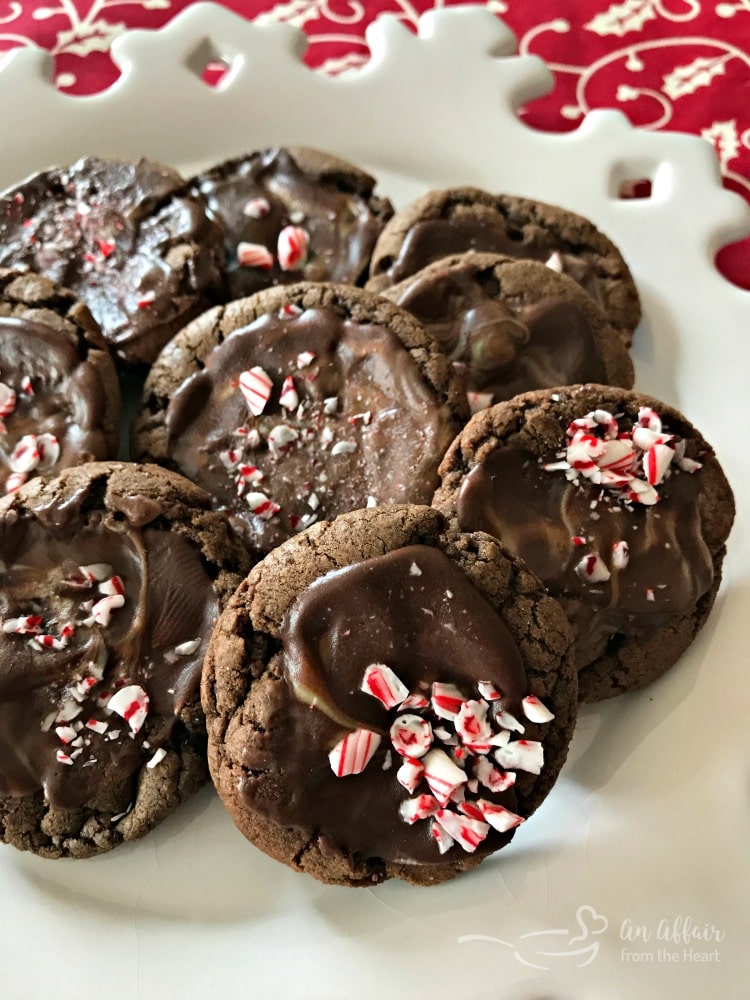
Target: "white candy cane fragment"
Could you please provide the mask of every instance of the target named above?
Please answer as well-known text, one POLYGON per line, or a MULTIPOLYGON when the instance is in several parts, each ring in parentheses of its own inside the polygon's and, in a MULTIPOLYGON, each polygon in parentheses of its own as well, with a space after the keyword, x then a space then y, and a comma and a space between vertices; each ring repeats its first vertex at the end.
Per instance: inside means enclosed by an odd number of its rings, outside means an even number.
POLYGON ((166 756, 166 750, 163 748, 158 748, 146 764, 147 769, 154 769, 166 756))
POLYGON ((290 450, 293 444, 299 437, 298 432, 291 426, 284 424, 280 424, 273 427, 268 435, 268 442, 269 448, 274 456, 278 456, 290 450))
POLYGON ((15 633, 23 635, 39 633, 41 625, 43 620, 41 615, 30 615, 6 620, 2 625, 2 631, 7 634, 15 633))
POLYGON ((242 482, 250 485, 254 485, 262 481, 265 477, 262 471, 251 464, 242 463, 237 468, 237 474, 242 482))
POLYGON ((516 777, 513 771, 499 771, 484 755, 474 758, 473 765, 474 773, 478 782, 492 792, 496 794, 505 791, 515 784, 516 777))
POLYGON ((486 838, 490 828, 487 822, 482 821, 463 816, 446 809, 439 809, 435 815, 435 822, 447 833, 468 853, 473 853, 476 849, 486 838))
POLYGON ((10 416, 15 410, 17 399, 16 394, 13 388, 0 381, 0 419, 10 416))
POLYGON ((138 733, 142 727, 149 711, 149 696, 143 688, 137 685, 129 685, 119 689, 107 702, 107 708, 128 722, 130 729, 133 733, 138 733))
POLYGON ((454 791, 467 781, 467 776, 443 750, 437 749, 431 749, 424 757, 423 763, 425 770, 424 777, 441 806, 445 806, 449 802, 454 791))
POLYGON ((298 353, 296 362, 298 370, 307 367, 312 364, 316 357, 316 353, 309 351, 298 353))
POLYGON ((384 664, 371 664, 366 668, 360 689, 378 699, 386 709, 391 709, 401 704, 408 695, 408 689, 388 666, 384 664))
POLYGON ((558 273, 563 273, 564 270, 564 266, 562 258, 559 252, 553 251, 545 263, 545 266, 558 273))
POLYGON ((335 456, 354 453, 357 449, 356 443, 347 441, 339 441, 331 448, 331 455, 335 456))
POLYGON ((488 705, 482 701, 470 700, 462 703, 454 721, 457 734, 464 743, 469 745, 480 744, 491 736, 492 732, 487 717, 488 705))
POLYGON ((502 699, 502 695, 490 681, 477 681, 477 687, 482 698, 488 701, 494 701, 502 699))
POLYGON ((243 214, 247 217, 257 220, 265 217, 270 213, 271 209, 270 203, 265 198, 257 197, 248 200, 243 207, 243 214))
POLYGON ((280 231, 277 242, 277 254, 280 267, 284 272, 294 270, 304 265, 307 257, 310 242, 308 233, 303 229, 297 226, 286 226, 280 231))
POLYGON ((104 734, 108 728, 108 723, 105 721, 98 720, 91 718, 85 724, 86 728, 100 735, 104 734))
POLYGON ((84 566, 79 566, 79 570, 83 577, 92 582, 102 582, 113 575, 113 569, 111 565, 103 563, 91 564, 84 566))
POLYGON ((467 393, 467 395, 471 413, 474 414, 486 409, 492 405, 493 398, 493 394, 473 391, 467 393))
POLYGON ((662 428, 662 422, 660 417, 651 407, 641 407, 638 412, 638 426, 645 427, 660 434, 662 428))
POLYGON ((100 583, 98 589, 101 594, 109 596, 116 595, 124 595, 125 591, 124 585, 121 577, 117 575, 115 575, 100 583))
POLYGON ((629 547, 627 541, 621 540, 614 543, 612 549, 612 567, 618 570, 623 570, 627 567, 629 560, 629 547))
POLYGON ((463 696, 460 691, 455 685, 438 682, 433 682, 431 693, 431 701, 433 710, 438 717, 451 720, 455 718, 464 700, 463 696))
POLYGON ((122 607, 126 601, 122 594, 114 594, 104 597, 95 603, 91 610, 91 617, 95 623, 99 624, 106 627, 110 624, 111 616, 113 611, 122 607))
POLYGON ((296 409, 299 404, 299 397, 292 376, 287 376, 283 383, 280 398, 280 402, 281 406, 290 411, 296 409))
POLYGON ((626 499, 632 502, 637 502, 646 505, 653 505, 658 502, 659 496, 655 489, 648 483, 638 479, 632 479, 626 492, 626 499))
POLYGON ((635 456, 635 449, 632 441, 625 439, 617 439, 605 441, 605 450, 597 462, 599 469, 621 474, 629 473, 632 469, 635 456))
POLYGON ((55 733, 63 744, 67 745, 73 742, 77 736, 77 730, 71 726, 57 726, 55 729, 55 733))
POLYGON ((502 768, 513 770, 520 770, 539 775, 544 762, 543 755, 543 746, 539 741, 517 740, 495 751, 495 758, 502 768))
POLYGON ((64 751, 59 749, 56 752, 56 762, 67 765, 71 765, 74 763, 74 759, 64 751))
POLYGON ((441 855, 446 853, 454 844, 453 838, 433 819, 430 832, 432 837, 434 838, 438 846, 439 851, 441 855))
POLYGON ((199 647, 201 642, 200 638, 193 639, 183 642, 174 647, 174 653, 178 656, 189 656, 196 652, 199 647))
POLYGON ((15 493, 28 479, 27 473, 12 473, 6 478, 5 489, 7 494, 15 493))
POLYGON ((279 505, 269 499, 267 495, 261 492, 252 492, 247 494, 246 499, 248 506, 252 512, 263 520, 267 520, 275 516, 281 509, 279 505))
POLYGON ((671 439, 671 435, 666 435, 661 432, 654 431, 644 427, 635 427, 632 432, 632 439, 634 446, 645 452, 656 444, 662 444, 671 439))
POLYGON ((156 294, 154 290, 146 290, 137 301, 137 307, 140 309, 147 309, 156 301, 156 294))
POLYGON ((295 318, 303 314, 303 308, 293 303, 288 303, 281 306, 278 313, 279 318, 285 319, 295 318))
POLYGON ((63 650, 67 645, 67 640, 61 640, 50 634, 39 634, 33 636, 32 642, 33 642, 43 649, 63 650))
POLYGON ((510 732, 518 732, 522 733, 525 731, 522 723, 511 713, 502 708, 496 714, 495 718, 497 723, 504 729, 510 732))
POLYGON ((9 457, 8 463, 13 473, 27 473, 35 469, 39 463, 40 457, 39 451, 37 445, 37 435, 29 434, 20 438, 9 457))
POLYGON ((522 709, 525 716, 530 722, 543 724, 552 720, 555 716, 535 695, 529 695, 522 700, 522 709))
POLYGON ((459 802, 457 806, 458 812, 463 815, 481 822, 484 818, 481 811, 478 807, 477 803, 463 800, 459 802))
POLYGON ((338 396, 325 397, 323 407, 325 415, 332 415, 337 412, 338 402, 338 396))
POLYGON ((335 775, 341 777, 361 773, 372 758, 381 742, 381 736, 369 729, 359 728, 339 741, 328 754, 330 765, 335 775))
POLYGON ((682 456, 677 462, 677 464, 680 470, 687 473, 692 474, 696 472, 702 468, 702 463, 687 457, 682 456))
POLYGON ((478 799, 476 804, 486 822, 496 830, 502 833, 509 831, 524 822, 524 818, 501 806, 483 799, 478 799))
POLYGON ((256 366, 251 369, 241 373, 239 377, 239 387, 252 414, 256 416, 261 415, 270 397, 273 385, 271 378, 262 367, 256 366))
POLYGON ((579 577, 586 582, 591 583, 605 582, 610 579, 610 572, 600 555, 597 553, 592 553, 583 557, 576 567, 576 571, 579 577))
POLYGON ((427 753, 433 741, 432 727, 429 722, 416 715, 410 714, 405 714, 397 717, 390 729, 390 736, 393 747, 401 756, 407 756, 415 758, 421 758, 427 753))
POLYGON ((439 803, 432 795, 424 794, 415 798, 404 800, 399 807, 399 815, 406 822, 411 825, 420 820, 426 819, 435 814, 439 807, 439 803))
POLYGON ((39 455, 38 468, 43 471, 52 468, 58 461, 60 456, 61 450, 59 442, 56 436, 47 433, 37 436, 36 445, 39 455))
POLYGON ((396 772, 396 777, 400 784, 404 787, 411 793, 413 793, 421 780, 424 773, 424 765, 417 759, 406 756, 402 764, 396 772))
POLYGON ((400 706, 402 710, 411 709, 421 709, 426 708, 430 705, 428 699, 420 693, 412 693, 402 701, 400 706))
POLYGON ((269 270, 273 268, 274 260, 272 253, 262 244, 251 243, 242 241, 238 244, 236 252, 238 264, 242 267, 253 268, 258 268, 264 270, 269 270))
POLYGON ((645 453, 643 461, 646 478, 648 483, 653 486, 660 484, 662 482, 675 454, 674 450, 665 444, 655 444, 645 453))

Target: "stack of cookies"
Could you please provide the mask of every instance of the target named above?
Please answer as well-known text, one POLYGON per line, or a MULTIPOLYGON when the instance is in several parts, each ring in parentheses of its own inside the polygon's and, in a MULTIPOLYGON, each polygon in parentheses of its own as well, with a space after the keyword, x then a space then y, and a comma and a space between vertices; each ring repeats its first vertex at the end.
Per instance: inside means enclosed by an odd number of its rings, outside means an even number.
POLYGON ((394 876, 421 886, 450 879, 506 845, 545 799, 564 764, 579 705, 644 687, 675 663, 705 622, 714 601, 734 511, 732 493, 710 446, 676 409, 636 392, 629 348, 641 314, 637 290, 619 250, 590 221, 554 206, 466 187, 429 192, 397 214, 366 172, 327 153, 293 147, 254 152, 187 179, 162 165, 85 158, 69 168, 44 171, 0 196, 0 486, 7 496, 0 503, 0 840, 47 857, 87 857, 143 836, 210 778, 241 832, 269 855, 326 883, 367 886, 394 876), (143 386, 124 461, 116 460, 121 420, 120 389, 136 380, 143 386))

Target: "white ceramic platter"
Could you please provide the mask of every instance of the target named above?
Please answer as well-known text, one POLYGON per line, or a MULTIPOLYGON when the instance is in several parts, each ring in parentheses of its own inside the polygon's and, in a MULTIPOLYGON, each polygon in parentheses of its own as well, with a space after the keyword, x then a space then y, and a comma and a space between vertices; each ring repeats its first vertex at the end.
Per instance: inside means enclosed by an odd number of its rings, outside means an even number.
POLYGON ((209 788, 142 842, 86 862, 45 862, 7 848, 0 850, 0 995, 3 999, 104 997, 108 1000, 157 1000, 192 997, 358 997, 647 998, 746 997, 748 913, 748 807, 750 682, 745 636, 750 590, 748 419, 750 295, 726 283, 711 265, 717 247, 750 231, 750 214, 739 199, 721 189, 711 146, 695 137, 635 131, 615 112, 593 112, 575 133, 554 136, 528 130, 513 109, 550 88, 550 73, 533 57, 513 57, 513 36, 485 10, 454 8, 423 17, 417 39, 394 20, 381 20, 367 33, 374 59, 365 70, 333 80, 313 74, 300 63, 303 35, 283 25, 254 26, 217 7, 198 3, 161 31, 124 34, 114 45, 123 77, 105 94, 77 99, 55 91, 49 58, 37 50, 16 50, 0 72, 3 133, 0 184, 10 183, 39 168, 90 153, 158 158, 187 170, 254 148, 289 142, 326 148, 371 169, 398 205, 431 187, 471 184, 552 201, 589 216, 618 243, 634 271, 646 314, 634 345, 638 387, 682 408, 714 444, 736 491, 739 514, 725 567, 725 581, 709 624, 677 668, 646 691, 582 711, 568 764, 547 803, 507 849, 465 879, 426 891, 391 882, 368 891, 324 887, 273 862, 244 842, 209 788), (220 89, 209 89, 199 78, 206 61, 218 55, 232 66, 220 89), (653 195, 645 200, 617 200, 622 180, 651 176, 653 195))

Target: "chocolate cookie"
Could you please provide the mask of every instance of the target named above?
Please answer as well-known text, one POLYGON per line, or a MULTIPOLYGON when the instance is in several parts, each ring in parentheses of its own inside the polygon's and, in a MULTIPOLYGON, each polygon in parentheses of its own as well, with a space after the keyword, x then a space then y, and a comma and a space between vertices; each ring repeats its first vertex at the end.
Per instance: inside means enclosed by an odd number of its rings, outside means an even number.
POLYGON ((374 510, 358 510, 314 527, 275 550, 252 571, 222 614, 207 651, 201 693, 209 732, 209 765, 216 787, 239 829, 258 847, 289 866, 328 883, 365 887, 394 876, 422 886, 450 879, 508 843, 516 827, 537 808, 551 788, 564 761, 576 716, 577 686, 570 629, 561 610, 522 563, 486 534, 445 534, 443 516, 427 507, 395 505, 374 510))
POLYGON ((116 372, 101 332, 87 308, 70 292, 37 275, 0 269, 0 493, 12 493, 33 475, 56 475, 67 467, 115 456, 119 439, 120 401, 116 372))
POLYGON ((571 279, 535 261, 471 252, 439 260, 382 293, 384 297, 412 313, 436 340, 452 361, 464 364, 471 407, 474 412, 528 390, 575 384, 588 381, 632 387, 634 368, 622 339, 609 325, 600 307, 571 279))
POLYGON ((146 381, 142 411, 135 428, 135 455, 165 464, 191 478, 215 497, 256 552, 264 553, 317 520, 362 507, 391 502, 429 502, 438 482, 436 467, 469 412, 453 367, 413 317, 378 297, 348 286, 305 283, 269 290, 206 313, 180 333, 163 352, 146 381))
POLYGON ((591 384, 562 390, 528 393, 476 415, 453 444, 440 469, 444 481, 433 502, 460 531, 488 531, 525 560, 564 608, 576 635, 581 698, 591 702, 643 687, 666 671, 692 642, 708 616, 720 583, 725 544, 735 514, 732 492, 710 446, 684 416, 667 405, 635 392, 591 384))
POLYGON ((588 220, 563 208, 509 195, 495 195, 469 187, 427 193, 396 214, 385 228, 373 252, 368 289, 379 292, 413 275, 427 265, 444 257, 469 250, 502 254, 518 258, 531 258, 544 262, 553 270, 565 272, 578 282, 601 306, 611 326, 621 334, 628 346, 640 317, 640 304, 637 290, 625 261, 613 243, 588 220))
POLYGON ((174 332, 217 299, 223 262, 223 243, 220 228, 206 216, 204 204, 188 191, 187 183, 175 170, 143 159, 130 163, 85 157, 66 169, 54 168, 36 174, 0 195, 0 266, 23 268, 39 273, 74 291, 91 310, 111 348, 125 361, 150 363, 174 332))
POLYGON ((68 470, 52 481, 33 480, 0 505, 0 840, 49 858, 90 856, 146 834, 206 781, 205 725, 199 702, 199 680, 204 651, 217 616, 250 564, 223 517, 209 510, 209 498, 192 484, 160 468, 116 463, 94 463, 68 470))
POLYGON ((193 190, 205 198, 210 214, 224 230, 226 250, 225 290, 229 299, 244 297, 274 285, 306 280, 356 284, 365 276, 376 240, 394 210, 387 199, 374 196, 375 179, 354 165, 325 153, 302 147, 268 149, 222 163, 192 179, 193 190))

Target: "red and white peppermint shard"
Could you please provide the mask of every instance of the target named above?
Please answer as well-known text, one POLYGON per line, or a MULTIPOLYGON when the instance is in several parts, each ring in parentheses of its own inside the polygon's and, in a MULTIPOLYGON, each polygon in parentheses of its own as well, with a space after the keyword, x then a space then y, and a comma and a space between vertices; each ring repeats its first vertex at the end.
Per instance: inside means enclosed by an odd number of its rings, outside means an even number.
POLYGON ((639 426, 648 428, 650 430, 660 433, 662 429, 662 424, 660 416, 651 407, 640 407, 638 414, 638 422, 639 426))
POLYGON ((420 709, 429 707, 429 702, 425 696, 420 693, 411 693, 408 697, 403 700, 400 706, 402 710, 411 709, 420 709))
POLYGON ((291 450, 292 445, 299 437, 298 432, 292 427, 286 424, 280 424, 273 427, 268 434, 268 442, 269 448, 272 454, 277 457, 282 454, 291 450))
POLYGON ((535 774, 540 774, 543 763, 543 747, 539 741, 517 740, 495 751, 495 759, 504 768, 514 770, 520 770, 535 774))
POLYGON ((499 771, 485 756, 478 756, 473 761, 473 767, 474 773, 479 783, 494 793, 503 792, 515 784, 516 777, 513 771, 499 771))
POLYGON ((61 450, 59 442, 56 436, 45 432, 37 437, 36 445, 39 455, 38 468, 43 471, 52 468, 57 462, 60 456, 61 450))
POLYGON ((553 251, 545 263, 545 266, 558 273, 562 273, 564 269, 563 261, 559 252, 553 251))
POLYGON ((493 803, 483 799, 479 799, 476 804, 480 811, 485 821, 496 830, 502 833, 509 831, 524 822, 524 818, 499 805, 493 803))
POLYGON ((280 268, 284 271, 294 270, 304 265, 307 257, 310 242, 308 233, 302 228, 295 226, 285 226, 279 234, 277 244, 277 254, 280 268))
POLYGON ((257 366, 247 371, 243 371, 239 377, 239 387, 246 401, 251 413, 256 416, 261 415, 270 397, 273 386, 271 378, 261 367, 257 366))
POLYGON ((390 736, 393 747, 401 756, 416 758, 421 758, 427 753, 432 743, 433 737, 432 728, 429 722, 414 714, 406 714, 397 717, 390 729, 390 736))
POLYGON ((464 700, 464 698, 459 689, 455 685, 436 682, 432 683, 431 697, 432 707, 434 712, 439 718, 452 719, 456 716, 464 700))
POLYGON ((386 709, 391 709, 401 704, 409 694, 408 689, 388 666, 384 664, 370 664, 365 671, 360 689, 378 699, 386 709))
POLYGON ((554 719, 554 715, 536 696, 530 695, 522 699, 522 708, 525 716, 530 722, 544 724, 554 719))
POLYGON ((358 728, 339 741, 328 754, 330 765, 337 778, 361 773, 370 761, 380 745, 381 739, 380 735, 368 729, 358 728))
POLYGON ((465 816, 461 816, 447 809, 440 809, 435 815, 435 822, 447 833, 468 853, 473 853, 476 849, 486 838, 490 828, 488 823, 465 816))
POLYGON ((42 615, 30 615, 6 620, 2 625, 2 631, 7 634, 15 633, 23 635, 28 634, 34 634, 39 632, 42 621, 42 615))
POLYGON ((626 492, 626 499, 632 502, 638 502, 644 505, 653 505, 657 503, 659 499, 659 495, 656 491, 650 484, 639 479, 634 479, 630 482, 626 492))
POLYGON ((93 605, 91 612, 91 617, 95 623, 99 624, 106 627, 110 624, 111 616, 113 611, 122 607, 125 602, 125 597, 121 594, 116 593, 112 595, 104 597, 93 605))
POLYGON ((396 777, 400 784, 404 787, 411 793, 413 793, 421 780, 424 773, 424 766, 419 760, 406 756, 401 766, 396 773, 396 777))
POLYGON ((612 567, 618 570, 623 570, 627 567, 629 560, 629 547, 627 541, 621 540, 614 543, 612 549, 612 567))
POLYGON ((431 749, 424 757, 423 764, 425 769, 424 777, 441 806, 445 806, 450 801, 452 794, 468 780, 466 775, 442 749, 431 749))
POLYGON ((476 684, 482 698, 488 701, 494 701, 502 699, 502 695, 492 683, 488 681, 480 681, 476 684))
POLYGON ((118 690, 107 702, 107 708, 114 712, 125 720, 133 733, 138 733, 142 727, 149 711, 149 697, 143 688, 137 685, 128 685, 118 690))
POLYGON ((653 486, 660 484, 662 482, 675 454, 674 450, 665 444, 656 443, 645 453, 643 461, 646 478, 648 483, 653 486))
POLYGON ((596 553, 592 553, 583 557, 576 567, 576 571, 579 577, 586 582, 591 583, 605 582, 610 579, 610 572, 600 555, 596 553))
POLYGON ((246 500, 252 512, 263 520, 268 520, 277 514, 281 509, 279 505, 269 499, 267 495, 261 492, 252 492, 247 494, 246 500))
POLYGON ((260 197, 249 199, 243 207, 243 213, 246 217, 254 219, 260 219, 265 217, 270 213, 271 209, 270 203, 264 198, 260 197))
POLYGON ((435 814, 439 807, 437 800, 432 795, 424 794, 415 798, 406 800, 402 802, 399 808, 399 814, 404 821, 411 825, 420 820, 426 819, 435 814))
POLYGON ((113 575, 113 567, 108 564, 101 563, 97 564, 91 564, 83 566, 79 566, 80 573, 88 580, 94 582, 101 582, 107 579, 113 575))
POLYGON ((0 382, 0 419, 10 416, 15 409, 17 399, 16 394, 13 388, 4 383, 0 382))
POLYGON ((468 745, 479 744, 491 737, 492 731, 487 718, 488 705, 481 701, 472 700, 463 702, 455 718, 455 726, 456 732, 463 742, 468 745))
POLYGON ((107 596, 118 595, 124 595, 125 591, 124 585, 122 579, 117 575, 115 575, 100 583, 99 588, 98 587, 100 593, 107 596))
POLYGON ((41 648, 45 649, 62 650, 67 646, 67 640, 61 640, 50 634, 39 634, 33 636, 33 641, 41 648))
POLYGON ((29 435, 24 435, 17 443, 8 459, 8 463, 12 471, 16 473, 27 473, 36 468, 39 462, 40 456, 37 446, 37 439, 36 435, 31 434, 29 435))
POLYGON ((299 404, 299 398, 292 376, 287 376, 283 383, 280 398, 280 403, 282 407, 290 411, 296 409, 299 404))
POLYGON ((5 488, 6 494, 11 494, 17 491, 28 479, 27 473, 12 473, 6 479, 5 488))
POLYGON ((264 270, 269 270, 273 268, 274 260, 273 256, 269 250, 262 244, 251 243, 242 241, 238 244, 236 253, 238 262, 241 267, 254 268, 258 268, 264 270))
POLYGON ((309 351, 299 353, 296 360, 298 370, 309 366, 315 359, 316 353, 309 351))
POLYGON ((469 391, 467 394, 471 414, 475 414, 488 408, 492 405, 493 397, 493 393, 488 393, 473 391, 469 391))
POLYGON ((432 837, 434 838, 438 846, 439 851, 441 855, 446 853, 454 844, 453 839, 434 819, 430 831, 432 837))

